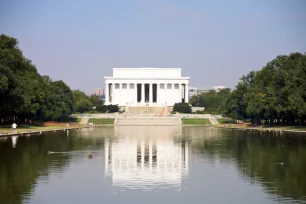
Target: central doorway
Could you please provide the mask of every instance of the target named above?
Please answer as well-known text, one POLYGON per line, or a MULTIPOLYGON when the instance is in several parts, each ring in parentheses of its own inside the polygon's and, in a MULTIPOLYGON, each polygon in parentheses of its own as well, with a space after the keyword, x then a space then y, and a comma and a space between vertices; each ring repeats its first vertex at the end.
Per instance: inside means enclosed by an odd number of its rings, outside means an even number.
POLYGON ((153 90, 152 89, 153 92, 153 103, 157 103, 157 84, 153 84, 153 88, 152 86, 153 90))
POLYGON ((137 84, 137 102, 140 103, 142 98, 141 93, 142 89, 142 85, 141 84, 137 84))
POLYGON ((149 103, 150 88, 150 85, 149 84, 145 84, 145 102, 148 103, 149 103))

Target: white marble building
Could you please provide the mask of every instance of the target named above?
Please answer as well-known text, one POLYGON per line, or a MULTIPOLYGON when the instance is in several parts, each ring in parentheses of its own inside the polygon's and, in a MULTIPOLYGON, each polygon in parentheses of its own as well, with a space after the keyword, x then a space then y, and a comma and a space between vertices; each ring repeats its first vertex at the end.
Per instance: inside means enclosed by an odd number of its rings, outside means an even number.
POLYGON ((188 102, 189 98, 188 95, 189 77, 181 77, 181 68, 113 68, 113 76, 108 77, 104 77, 105 81, 105 104, 107 105, 112 104, 122 106, 152 106, 156 107, 165 106, 172 106, 178 102, 188 102))

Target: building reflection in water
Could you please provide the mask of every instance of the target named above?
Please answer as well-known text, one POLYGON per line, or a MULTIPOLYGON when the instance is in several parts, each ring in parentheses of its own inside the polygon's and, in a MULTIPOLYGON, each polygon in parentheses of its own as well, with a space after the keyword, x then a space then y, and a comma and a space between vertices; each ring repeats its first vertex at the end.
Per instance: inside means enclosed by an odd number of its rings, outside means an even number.
POLYGON ((16 148, 18 137, 19 136, 13 136, 11 137, 12 141, 12 147, 15 148, 16 148))
POLYGON ((112 181, 113 186, 118 187, 123 187, 133 189, 137 189, 152 190, 160 187, 163 188, 168 188, 172 187, 180 189, 182 180, 188 175, 188 142, 182 141, 181 138, 181 127, 171 126, 158 127, 154 126, 148 127, 139 127, 117 126, 115 129, 115 139, 106 141, 105 146, 105 171, 106 177, 112 181))

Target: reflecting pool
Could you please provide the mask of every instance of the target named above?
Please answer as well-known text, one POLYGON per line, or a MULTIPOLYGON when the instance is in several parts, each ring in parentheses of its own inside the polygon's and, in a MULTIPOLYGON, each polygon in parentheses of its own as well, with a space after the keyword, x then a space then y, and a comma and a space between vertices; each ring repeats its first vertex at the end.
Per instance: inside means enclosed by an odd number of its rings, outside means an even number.
POLYGON ((256 132, 238 131, 200 127, 151 126, 145 127, 120 126, 114 127, 93 128, 49 133, 38 135, 18 137, 0 137, 0 203, 62 204, 71 203, 123 203, 127 204, 142 203, 151 204, 160 203, 215 203, 251 204, 274 203, 306 203, 306 135, 289 135, 261 134, 256 132), (92 154, 93 158, 88 158, 88 154, 92 154))

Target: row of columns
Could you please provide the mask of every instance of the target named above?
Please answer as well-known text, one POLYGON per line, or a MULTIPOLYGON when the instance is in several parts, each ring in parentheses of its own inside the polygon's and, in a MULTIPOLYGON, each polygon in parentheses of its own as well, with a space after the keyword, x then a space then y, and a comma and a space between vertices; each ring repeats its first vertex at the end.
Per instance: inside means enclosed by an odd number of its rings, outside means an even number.
MULTIPOLYGON (((157 84, 157 96, 158 94, 160 89, 160 85, 163 84, 164 86, 164 90, 165 90, 169 89, 167 88, 168 84, 172 84, 170 85, 172 86, 170 90, 174 90, 175 89, 175 85, 178 84, 179 86, 179 90, 182 99, 184 95, 185 102, 189 102, 189 91, 188 84, 170 83, 159 83, 161 84, 153 83, 141 83, 141 103, 145 103, 145 84, 149 84, 149 103, 152 103, 153 101, 153 84, 157 84), (185 89, 183 93, 182 85, 185 85, 185 89)), ((119 89, 123 90, 122 89, 122 85, 125 84, 127 85, 127 90, 131 89, 130 88, 130 84, 133 84, 134 86, 134 91, 135 89, 137 94, 137 84, 140 84, 138 83, 106 83, 105 86, 105 101, 107 102, 111 102, 110 97, 110 93, 112 94, 114 93, 115 85, 115 84, 119 84, 119 89), (110 91, 110 84, 112 85, 111 92, 110 91)))
POLYGON ((132 171, 138 168, 137 162, 137 158, 140 157, 140 168, 142 172, 149 170, 150 173, 154 169, 158 169, 161 174, 161 168, 163 167, 164 171, 180 173, 184 171, 188 172, 189 163, 188 150, 188 142, 185 142, 184 145, 180 145, 173 143, 168 143, 168 145, 162 144, 160 149, 158 144, 153 145, 151 141, 149 141, 148 147, 148 153, 145 149, 145 143, 146 142, 142 141, 135 146, 135 143, 131 144, 129 141, 130 148, 126 152, 122 153, 121 149, 119 149, 121 145, 117 146, 117 145, 106 140, 105 145, 105 172, 112 171, 112 173, 121 172, 127 172, 132 171), (148 169, 145 168, 145 157, 147 154, 149 156, 148 165, 148 169), (153 165, 153 156, 156 156, 156 163, 157 164, 153 165), (137 149, 140 145, 140 152, 137 151, 137 149), (161 152, 157 152, 161 149, 161 152))

